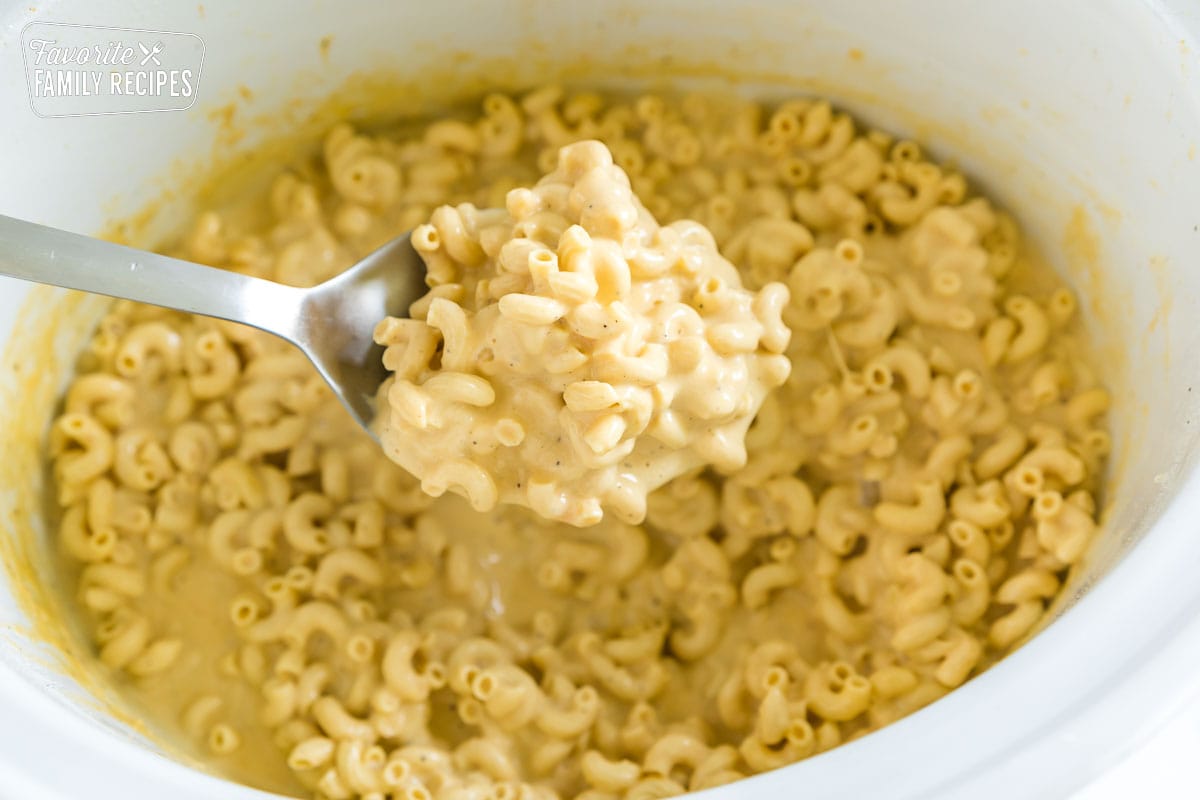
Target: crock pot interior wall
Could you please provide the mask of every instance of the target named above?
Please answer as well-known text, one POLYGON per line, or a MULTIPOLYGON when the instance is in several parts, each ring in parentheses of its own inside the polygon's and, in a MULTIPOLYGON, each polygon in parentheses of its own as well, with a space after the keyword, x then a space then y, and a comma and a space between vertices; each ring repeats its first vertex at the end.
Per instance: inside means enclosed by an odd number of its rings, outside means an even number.
MULTIPOLYGON (((1200 332, 1190 315, 1200 293, 1200 272, 1189 268, 1200 240, 1190 209, 1200 208, 1200 163, 1195 160, 1199 127, 1196 49, 1159 5, 1113 1, 962 3, 946 0, 727 3, 707 1, 557 3, 444 1, 435 3, 353 4, 304 0, 197 6, 127 8, 118 3, 53 2, 1 12, 0 91, 5 117, 0 162, 0 212, 88 232, 138 210, 210 163, 221 122, 214 110, 236 100, 242 121, 275 113, 277 120, 299 119, 295 100, 315 105, 353 73, 389 71, 419 83, 422 75, 477 74, 486 64, 484 79, 533 84, 556 62, 617 83, 625 70, 667 76, 678 72, 789 76, 795 85, 832 96, 870 121, 915 135, 961 163, 978 182, 1010 208, 1085 297, 1097 298, 1089 313, 1117 389, 1115 477, 1107 530, 1076 587, 1088 586, 1142 536, 1194 465, 1199 392, 1193 360, 1200 332), (39 120, 27 111, 17 37, 22 24, 33 19, 191 32, 205 38, 207 50, 198 103, 186 113, 39 120), (1179 84, 1158 80, 1165 73, 1191 78, 1179 84), (237 86, 250 87, 254 99, 238 100, 237 86), (333 36, 326 54, 319 45, 323 36, 333 36), (1178 213, 1141 213, 1166 207, 1178 213)), ((21 633, 28 618, 7 589, 0 589, 0 625, 15 626, 2 655, 29 676, 38 651, 21 633)), ((12 510, 37 508, 27 499, 0 490, 0 536, 41 535, 37 520, 12 510)), ((22 289, 0 280, 0 348, 7 342, 22 289)), ((282 130, 248 125, 231 150, 244 150, 282 130)), ((188 211, 182 192, 162 205, 162 232, 188 211)), ((70 679, 41 687, 77 698, 70 679)), ((15 454, 31 473, 39 469, 32 450, 15 454)), ((448 82, 422 87, 427 98, 455 88, 448 82)), ((356 110, 361 117, 400 111, 366 105, 356 110)), ((12 430, 11 409, 0 407, 0 431, 12 430)))

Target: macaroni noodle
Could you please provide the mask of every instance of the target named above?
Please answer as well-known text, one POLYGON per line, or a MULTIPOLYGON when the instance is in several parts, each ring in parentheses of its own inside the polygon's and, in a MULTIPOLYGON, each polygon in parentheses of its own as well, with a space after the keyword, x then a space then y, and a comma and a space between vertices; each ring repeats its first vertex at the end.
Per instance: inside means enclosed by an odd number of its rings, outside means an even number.
POLYGON ((396 376, 381 389, 378 429, 386 454, 422 480, 422 489, 437 497, 448 489, 466 496, 477 511, 489 511, 499 500, 524 505, 543 516, 583 527, 600 521, 605 506, 627 523, 644 520, 647 493, 690 469, 711 463, 725 473, 745 465, 744 436, 767 391, 783 383, 791 367, 782 354, 791 335, 780 317, 789 297, 786 286, 772 282, 756 294, 743 289, 736 269, 719 255, 709 231, 691 222, 660 226, 631 193, 629 178, 602 143, 584 140, 561 148, 556 169, 531 188, 510 190, 505 213, 479 210, 469 204, 440 207, 411 237, 427 268, 431 293, 416 303, 412 320, 385 318, 375 333, 396 376), (437 292, 451 287, 459 302, 437 292))
POLYGON ((100 324, 50 435, 64 554, 99 658, 143 708, 229 776, 286 794, 353 800, 656 798, 716 786, 827 751, 929 704, 993 664, 1037 629, 1098 533, 1110 399, 1087 356, 1074 298, 1024 251, 1016 223, 911 142, 863 128, 821 99, 796 99, 771 107, 704 94, 625 98, 550 86, 522 96, 488 95, 481 108, 377 135, 337 126, 317 155, 282 173, 264 195, 199 216, 179 255, 304 286, 326 279, 410 227, 431 285, 406 318, 379 324, 390 372, 382 439, 415 480, 357 428, 303 357, 269 335, 198 317, 118 302, 100 324))

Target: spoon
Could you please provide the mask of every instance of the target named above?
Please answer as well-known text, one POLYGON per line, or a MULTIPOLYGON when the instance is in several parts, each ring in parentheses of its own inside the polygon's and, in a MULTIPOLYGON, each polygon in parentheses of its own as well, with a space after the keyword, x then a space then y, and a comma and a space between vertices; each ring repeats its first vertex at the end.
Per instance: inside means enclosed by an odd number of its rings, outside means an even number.
POLYGON ((373 438, 374 398, 387 373, 382 363, 383 348, 373 342, 374 327, 386 316, 406 316, 409 305, 425 293, 425 268, 406 234, 393 239, 339 275, 312 288, 302 289, 132 248, 46 226, 0 215, 0 275, 141 302, 248 325, 280 337, 302 350, 353 417, 373 438))

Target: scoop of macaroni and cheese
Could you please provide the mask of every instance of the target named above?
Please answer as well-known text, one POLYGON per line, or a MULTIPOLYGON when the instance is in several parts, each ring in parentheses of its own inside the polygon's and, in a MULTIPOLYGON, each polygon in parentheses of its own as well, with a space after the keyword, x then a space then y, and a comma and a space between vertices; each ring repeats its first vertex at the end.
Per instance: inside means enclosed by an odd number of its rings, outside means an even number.
POLYGON ((647 493, 689 470, 708 464, 726 473, 746 464, 745 433, 769 390, 785 382, 791 365, 784 353, 791 335, 780 316, 790 297, 786 285, 771 282, 756 293, 743 288, 737 269, 720 255, 710 231, 690 220, 660 226, 631 191, 629 180, 603 143, 585 140, 562 148, 556 169, 532 187, 509 191, 505 209, 442 206, 411 237, 427 268, 428 293, 412 305, 409 319, 389 317, 376 327, 376 341, 385 346, 384 363, 394 375, 381 387, 378 433, 388 456, 418 477, 427 494, 460 493, 480 512, 503 502, 527 506, 543 517, 581 526, 597 523, 606 511, 632 524, 645 518, 647 493))

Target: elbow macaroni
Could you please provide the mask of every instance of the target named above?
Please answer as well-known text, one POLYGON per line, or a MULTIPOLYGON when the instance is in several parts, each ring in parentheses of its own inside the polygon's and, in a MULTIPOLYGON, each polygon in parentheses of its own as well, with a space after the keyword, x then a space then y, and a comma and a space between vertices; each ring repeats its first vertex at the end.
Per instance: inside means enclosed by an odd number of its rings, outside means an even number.
POLYGON ((499 501, 527 506, 542 516, 580 526, 596 524, 606 508, 627 523, 644 520, 647 493, 686 471, 710 463, 726 473, 745 464, 744 436, 767 391, 784 382, 790 367, 782 356, 791 335, 780 317, 789 295, 784 285, 772 282, 756 294, 743 289, 737 271, 718 254, 709 231, 685 220, 661 227, 630 192, 629 180, 602 142, 584 141, 562 147, 556 169, 532 187, 509 191, 506 213, 479 210, 469 204, 441 207, 413 233, 413 245, 427 264, 431 293, 415 304, 414 320, 384 319, 375 333, 396 376, 381 388, 378 429, 386 454, 419 478, 423 489, 435 497, 448 490, 464 495, 476 511, 489 511, 499 501), (456 302, 436 292, 451 285, 463 298, 456 302))
POLYGON ((65 557, 79 564, 75 589, 103 665, 128 676, 129 691, 229 775, 281 793, 353 800, 488 798, 655 798, 709 788, 823 752, 927 705, 997 661, 1036 630, 1098 531, 1110 399, 1086 354, 1073 296, 1031 265, 1014 222, 907 141, 864 130, 823 101, 791 100, 771 109, 703 94, 625 99, 548 87, 519 98, 490 94, 481 111, 377 136, 338 126, 317 159, 277 179, 262 203, 267 222, 222 209, 200 216, 179 255, 305 286, 327 278, 406 228, 426 260, 432 287, 407 319, 386 319, 377 330, 391 374, 385 436, 417 482, 358 430, 300 354, 258 331, 122 302, 103 319, 50 434, 65 557))

